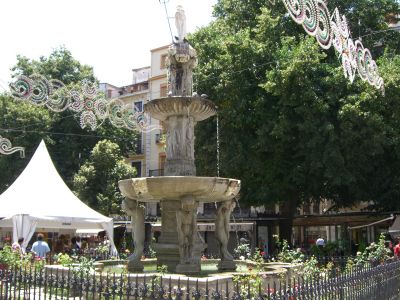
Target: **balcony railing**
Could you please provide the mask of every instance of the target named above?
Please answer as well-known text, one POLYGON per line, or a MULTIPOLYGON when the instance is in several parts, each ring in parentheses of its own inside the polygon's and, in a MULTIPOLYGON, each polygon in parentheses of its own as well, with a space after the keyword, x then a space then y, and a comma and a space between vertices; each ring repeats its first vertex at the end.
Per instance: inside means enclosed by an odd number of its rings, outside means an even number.
POLYGON ((153 170, 149 170, 149 177, 165 176, 164 175, 164 169, 155 169, 153 170))

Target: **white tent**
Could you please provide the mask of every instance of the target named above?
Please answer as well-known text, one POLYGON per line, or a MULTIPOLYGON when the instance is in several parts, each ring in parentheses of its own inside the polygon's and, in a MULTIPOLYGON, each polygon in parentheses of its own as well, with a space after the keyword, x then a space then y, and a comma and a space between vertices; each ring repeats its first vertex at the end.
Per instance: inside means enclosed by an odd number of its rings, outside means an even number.
POLYGON ((89 207, 76 197, 63 181, 56 169, 47 150, 45 143, 42 141, 25 169, 15 181, 4 193, 0 195, 0 227, 13 227, 13 241, 16 242, 19 237, 24 237, 24 248, 31 238, 36 228, 67 229, 102 229, 106 231, 111 243, 111 250, 115 255, 116 249, 113 240, 113 220, 97 212, 89 207))

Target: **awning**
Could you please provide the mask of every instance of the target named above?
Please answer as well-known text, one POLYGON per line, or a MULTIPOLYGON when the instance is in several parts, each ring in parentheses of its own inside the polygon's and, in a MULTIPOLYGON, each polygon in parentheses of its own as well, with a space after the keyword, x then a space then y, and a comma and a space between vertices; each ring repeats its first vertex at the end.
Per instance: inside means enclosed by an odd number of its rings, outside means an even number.
POLYGON ((377 224, 383 223, 389 221, 394 220, 395 217, 393 215, 389 217, 372 223, 361 225, 360 226, 348 227, 349 230, 357 229, 373 226, 377 224))
POLYGON ((77 235, 96 235, 100 232, 105 230, 103 229, 77 229, 76 232, 77 235))

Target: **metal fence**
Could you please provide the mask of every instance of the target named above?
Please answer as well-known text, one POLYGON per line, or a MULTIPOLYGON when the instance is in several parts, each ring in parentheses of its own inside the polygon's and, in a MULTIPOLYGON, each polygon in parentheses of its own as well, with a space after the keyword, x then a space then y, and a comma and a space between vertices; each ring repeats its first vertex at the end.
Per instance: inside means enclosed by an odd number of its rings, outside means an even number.
POLYGON ((56 269, 17 268, 6 270, 0 270, 0 299, 4 300, 15 299, 121 299, 142 299, 211 300, 272 299, 276 300, 315 299, 349 299, 353 300, 376 299, 383 300, 400 299, 400 260, 372 267, 368 266, 337 274, 326 274, 313 278, 301 278, 293 276, 289 278, 283 278, 279 283, 269 284, 256 278, 264 279, 263 275, 257 273, 239 276, 233 280, 225 278, 214 280, 206 278, 192 278, 156 275, 137 274, 105 274, 56 269))

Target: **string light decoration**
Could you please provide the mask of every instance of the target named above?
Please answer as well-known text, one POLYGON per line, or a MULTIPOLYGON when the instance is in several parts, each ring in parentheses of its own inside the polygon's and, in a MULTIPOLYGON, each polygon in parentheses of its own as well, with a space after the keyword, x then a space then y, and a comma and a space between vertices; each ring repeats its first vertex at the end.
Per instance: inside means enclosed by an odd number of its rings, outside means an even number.
POLYGON ((84 79, 79 86, 69 88, 62 81, 52 79, 50 81, 41 75, 35 74, 30 76, 19 76, 10 86, 11 92, 14 99, 21 101, 27 101, 35 105, 44 106, 55 112, 61 112, 67 109, 78 114, 80 118, 80 125, 82 129, 88 127, 92 130, 94 130, 103 123, 105 119, 109 118, 110 122, 116 127, 147 132, 157 129, 161 129, 160 125, 150 125, 149 119, 146 113, 140 111, 134 106, 127 105, 122 101, 118 99, 107 101, 103 96, 98 93, 97 84, 84 79))
POLYGON ((376 62, 373 59, 370 50, 364 47, 360 39, 355 41, 351 38, 351 33, 345 16, 340 14, 337 7, 331 15, 324 1, 322 0, 282 0, 290 16, 297 24, 302 25, 307 34, 316 38, 319 45, 325 50, 330 49, 332 45, 339 54, 341 58, 344 75, 353 84, 357 72, 363 81, 367 81, 371 85, 379 89, 384 93, 384 81, 380 76, 376 62))
POLYGON ((10 155, 16 152, 20 152, 20 157, 23 158, 25 157, 25 149, 22 147, 12 147, 12 143, 6 138, 2 138, 4 137, 0 136, 0 154, 6 155, 10 155))

